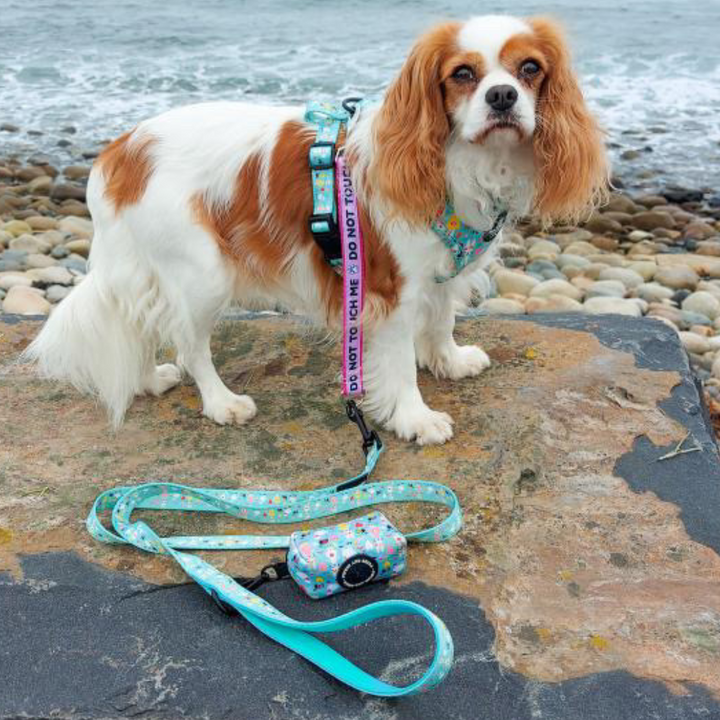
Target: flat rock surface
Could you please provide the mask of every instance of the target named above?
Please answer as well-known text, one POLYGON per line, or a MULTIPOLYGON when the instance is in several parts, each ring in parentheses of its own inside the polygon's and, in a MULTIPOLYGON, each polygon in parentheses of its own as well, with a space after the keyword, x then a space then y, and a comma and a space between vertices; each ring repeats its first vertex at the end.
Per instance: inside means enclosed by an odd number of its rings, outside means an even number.
MULTIPOLYGON (((234 390, 251 393, 260 414, 247 428, 219 427, 202 417, 195 388, 189 382, 160 398, 138 398, 119 432, 110 433, 102 409, 70 388, 39 382, 16 357, 40 326, 34 319, 0 317, 0 718, 269 718, 466 719, 720 718, 720 467, 699 394, 675 332, 649 319, 575 316, 464 319, 458 326, 459 340, 481 344, 495 363, 479 378, 455 382, 419 375, 427 404, 453 414, 457 435, 445 446, 420 448, 384 434, 388 449, 377 466, 376 479, 434 479, 453 486, 464 508, 464 530, 449 543, 411 547, 408 572, 399 580, 318 602, 305 599, 291 582, 264 586, 260 594, 294 617, 320 620, 382 598, 408 598, 426 605, 445 620, 456 642, 456 665, 441 686, 428 694, 392 701, 365 697, 342 686, 240 620, 224 617, 200 589, 190 584, 171 560, 94 542, 85 532, 84 519, 97 493, 111 486, 161 479, 213 487, 316 489, 353 474, 362 464, 358 431, 345 420, 339 397, 337 347, 289 318, 257 317, 224 322, 216 334, 215 355, 221 374, 234 390)), ((419 675, 429 658, 431 640, 415 621, 395 618, 334 636, 328 641, 371 671, 399 684, 419 675)), ((237 521, 188 515, 151 520, 156 528, 189 534, 258 531, 237 521)), ((211 560, 231 574, 252 575, 279 551, 208 554, 211 560)), ((430 521, 426 507, 390 507, 386 513, 406 532, 430 521)))

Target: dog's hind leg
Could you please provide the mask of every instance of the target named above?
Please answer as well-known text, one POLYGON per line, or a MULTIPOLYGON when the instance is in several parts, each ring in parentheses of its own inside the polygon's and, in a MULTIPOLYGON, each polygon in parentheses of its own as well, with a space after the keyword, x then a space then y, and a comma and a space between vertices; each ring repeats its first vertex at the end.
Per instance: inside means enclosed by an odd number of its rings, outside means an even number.
POLYGON ((210 342, 210 332, 199 329, 192 343, 186 343, 180 350, 179 362, 193 378, 198 386, 202 397, 204 414, 219 424, 243 424, 253 418, 256 413, 255 403, 249 395, 236 395, 223 383, 217 372, 211 357, 210 342))
MULTIPOLYGON (((213 363, 210 346, 211 333, 220 315, 232 300, 236 279, 222 256, 212 235, 199 225, 183 226, 182 239, 174 244, 165 257, 165 264, 159 272, 160 290, 168 311, 162 314, 168 319, 162 332, 163 339, 174 345, 178 353, 178 363, 194 380, 201 394, 204 414, 219 424, 243 424, 256 415, 256 405, 250 396, 234 394, 221 380, 213 363)), ((173 380, 174 372, 161 366, 156 370, 155 381, 157 387, 173 380)))

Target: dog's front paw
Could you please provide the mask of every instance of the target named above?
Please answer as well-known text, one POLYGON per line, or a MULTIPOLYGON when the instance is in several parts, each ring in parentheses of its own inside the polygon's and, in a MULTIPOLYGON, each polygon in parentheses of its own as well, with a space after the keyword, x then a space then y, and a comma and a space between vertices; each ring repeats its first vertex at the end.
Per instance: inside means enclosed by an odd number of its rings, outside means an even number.
POLYGON ((487 354, 479 347, 474 345, 458 346, 445 364, 445 376, 451 379, 455 380, 463 378, 476 376, 491 366, 491 361, 487 354))
POLYGON ((447 413, 434 411, 424 405, 421 409, 408 411, 397 410, 392 419, 387 425, 388 429, 396 433, 399 438, 405 440, 414 440, 421 446, 425 445, 442 444, 449 440, 453 434, 452 428, 453 420, 447 413))
POLYGON ((246 395, 236 395, 228 392, 228 396, 220 400, 213 401, 205 404, 202 412, 208 417, 220 425, 233 424, 241 425, 249 421, 256 415, 257 411, 256 405, 250 396, 246 395))
POLYGON ((180 383, 182 376, 180 369, 175 364, 168 363, 156 366, 148 384, 146 391, 154 395, 159 396, 163 394, 180 383))

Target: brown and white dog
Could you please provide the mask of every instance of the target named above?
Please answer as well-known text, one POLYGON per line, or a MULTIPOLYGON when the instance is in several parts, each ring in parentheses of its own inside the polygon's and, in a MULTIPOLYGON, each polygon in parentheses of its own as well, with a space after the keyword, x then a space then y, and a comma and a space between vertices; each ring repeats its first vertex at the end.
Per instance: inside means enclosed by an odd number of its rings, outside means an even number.
MULTIPOLYGON (((220 379, 212 362, 209 338, 219 314, 231 303, 285 305, 333 328, 340 322, 342 280, 325 262, 307 227, 313 204, 307 153, 316 133, 303 122, 303 108, 211 102, 175 109, 142 123, 104 149, 90 176, 87 195, 95 226, 88 277, 58 307, 27 352, 46 376, 66 380, 104 400, 114 424, 120 423, 135 394, 165 392, 180 381, 182 367, 199 385, 205 415, 219 423, 245 423, 257 413, 251 397, 232 393, 220 379), (155 352, 161 342, 177 348, 177 364, 155 365, 155 352)), ((448 283, 436 284, 435 277, 453 269, 449 252, 430 228, 431 220, 449 197, 462 220, 479 231, 488 228, 498 202, 516 218, 533 212, 547 220, 574 219, 587 210, 605 191, 608 173, 601 133, 588 111, 570 65, 569 52, 557 27, 547 19, 488 16, 436 27, 417 42, 400 73, 377 105, 364 107, 351 122, 343 142, 361 207, 361 221, 366 242, 366 411, 402 438, 425 444, 446 442, 452 435, 452 418, 425 405, 417 385, 417 366, 456 380, 481 373, 490 362, 478 346, 458 347, 453 338, 455 311, 468 298, 493 253, 489 252, 448 283)))

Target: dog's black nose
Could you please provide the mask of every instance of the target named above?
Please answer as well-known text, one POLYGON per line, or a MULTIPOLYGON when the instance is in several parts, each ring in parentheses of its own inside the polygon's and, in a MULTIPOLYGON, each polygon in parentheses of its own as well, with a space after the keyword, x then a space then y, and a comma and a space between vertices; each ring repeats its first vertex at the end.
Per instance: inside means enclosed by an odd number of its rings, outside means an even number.
POLYGON ((514 105, 518 98, 518 92, 512 85, 497 85, 490 88, 486 93, 485 98, 487 103, 495 110, 500 112, 509 110, 514 105))

